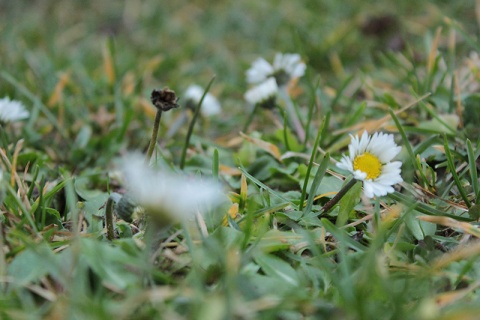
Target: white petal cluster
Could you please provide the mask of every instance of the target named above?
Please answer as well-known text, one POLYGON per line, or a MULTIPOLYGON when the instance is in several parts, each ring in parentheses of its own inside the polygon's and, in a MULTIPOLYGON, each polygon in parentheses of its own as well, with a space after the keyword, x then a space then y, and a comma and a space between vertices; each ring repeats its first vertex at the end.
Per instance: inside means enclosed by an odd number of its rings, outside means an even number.
POLYGON ((257 84, 262 82, 274 74, 274 69, 272 65, 264 59, 263 58, 259 58, 253 62, 251 68, 246 71, 247 82, 251 84, 257 84))
POLYGON ((5 97, 0 100, 0 122, 7 123, 25 119, 29 117, 29 113, 21 102, 15 100, 11 100, 9 97, 5 97))
POLYGON ((278 86, 274 78, 270 77, 265 81, 254 87, 250 89, 245 93, 244 97, 246 101, 253 105, 260 104, 272 98, 276 97, 278 90, 278 86))
POLYGON ((299 54, 288 54, 276 53, 274 60, 273 65, 268 62, 263 58, 259 58, 253 62, 251 68, 246 71, 247 82, 251 84, 257 84, 266 81, 268 78, 277 76, 281 74, 286 78, 284 82, 280 83, 278 78, 277 81, 277 86, 285 86, 292 80, 300 77, 304 75, 306 67, 305 63, 303 63, 299 54))
MULTIPOLYGON (((221 108, 220 104, 216 98, 211 94, 207 92, 204 99, 202 104, 201 111, 202 115, 206 117, 212 116, 221 113, 221 108)), ((187 102, 189 100, 193 102, 196 106, 200 101, 204 93, 204 89, 197 85, 190 85, 187 89, 184 94, 184 98, 187 102)))
POLYGON ((394 192, 393 185, 402 182, 401 171, 402 162, 398 161, 391 162, 394 157, 401 151, 401 147, 396 145, 392 134, 376 133, 371 136, 365 130, 361 137, 351 135, 352 139, 349 145, 349 156, 344 155, 340 162, 337 165, 339 168, 350 171, 353 175, 355 179, 363 181, 364 193, 367 197, 372 198, 375 196, 382 196, 394 192), (361 170, 354 170, 354 162, 357 157, 367 153, 376 157, 381 163, 381 172, 379 176, 374 179, 367 179, 367 173, 361 170))
POLYGON ((274 70, 283 70, 289 75, 290 79, 293 79, 301 77, 305 74, 306 65, 303 63, 299 54, 285 54, 277 53, 275 56, 273 66, 274 70))
POLYGON ((143 158, 138 155, 129 155, 123 163, 123 170, 131 197, 149 213, 153 215, 157 215, 166 220, 178 222, 192 218, 197 210, 202 210, 208 208, 212 208, 220 204, 224 199, 219 185, 212 181, 204 180, 164 171, 157 171, 145 164, 143 158))

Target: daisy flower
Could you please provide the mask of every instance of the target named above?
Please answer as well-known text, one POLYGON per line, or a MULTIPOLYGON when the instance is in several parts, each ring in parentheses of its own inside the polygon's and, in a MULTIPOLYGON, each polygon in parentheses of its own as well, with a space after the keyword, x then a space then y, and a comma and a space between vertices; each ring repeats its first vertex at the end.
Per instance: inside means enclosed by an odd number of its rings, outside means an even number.
POLYGON ((138 155, 132 155, 127 157, 123 165, 123 170, 129 190, 129 194, 133 200, 144 208, 147 212, 164 221, 171 222, 178 222, 192 218, 197 210, 212 208, 220 204, 225 199, 222 195, 220 186, 212 181, 199 179, 169 172, 161 170, 156 170, 146 165, 142 157, 138 155))
POLYGON ((6 123, 10 122, 14 122, 20 120, 25 119, 29 117, 29 113, 21 102, 15 100, 11 100, 9 97, 5 97, 2 99, 0 99, 0 122, 6 123))
POLYGON ((270 109, 275 102, 278 91, 278 86, 276 81, 272 76, 265 81, 247 91, 244 96, 245 100, 254 106, 258 104, 270 109))
POLYGON ((287 86, 291 80, 298 78, 304 75, 306 67, 305 63, 302 62, 299 54, 286 54, 276 53, 274 60, 273 65, 268 62, 263 58, 259 58, 253 62, 251 68, 246 71, 247 83, 256 84, 266 81, 269 77, 274 77, 279 87, 287 86))
MULTIPOLYGON (((211 94, 207 92, 205 96, 202 104, 201 111, 202 115, 206 117, 212 116, 221 113, 221 108, 220 104, 216 98, 211 94)), ((184 94, 184 98, 186 102, 187 107, 193 108, 193 109, 197 106, 201 99, 204 93, 204 89, 197 85, 192 85, 187 88, 184 94)))
POLYGON ((364 192, 365 196, 371 198, 385 195, 394 192, 393 185, 402 182, 401 171, 401 161, 391 161, 401 150, 401 147, 396 145, 392 134, 376 133, 371 136, 365 130, 361 137, 351 135, 352 139, 349 145, 349 156, 344 155, 340 162, 336 165, 340 168, 352 172, 355 179, 363 181, 364 192))

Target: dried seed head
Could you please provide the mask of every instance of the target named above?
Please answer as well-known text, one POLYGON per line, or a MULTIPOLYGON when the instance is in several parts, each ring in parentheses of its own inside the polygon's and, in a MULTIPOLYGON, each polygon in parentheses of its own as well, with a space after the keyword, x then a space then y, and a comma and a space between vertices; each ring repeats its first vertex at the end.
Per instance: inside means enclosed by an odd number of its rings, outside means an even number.
POLYGON ((173 90, 170 90, 169 88, 165 88, 161 90, 153 90, 151 94, 151 101, 154 106, 158 109, 162 111, 167 111, 173 108, 176 108, 180 106, 177 104, 178 98, 173 90))

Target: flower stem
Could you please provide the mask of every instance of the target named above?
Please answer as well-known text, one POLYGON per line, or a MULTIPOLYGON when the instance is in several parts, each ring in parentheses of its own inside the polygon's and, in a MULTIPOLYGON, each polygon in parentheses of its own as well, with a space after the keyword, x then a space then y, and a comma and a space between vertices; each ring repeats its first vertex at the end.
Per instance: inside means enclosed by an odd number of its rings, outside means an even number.
POLYGON ((321 211, 322 213, 326 213, 330 210, 331 210, 334 205, 338 203, 341 198, 356 184, 357 180, 353 178, 352 178, 335 196, 322 207, 321 211))
POLYGON ((159 128, 160 121, 162 113, 162 110, 158 109, 157 110, 156 117, 155 117, 153 130, 152 135, 148 149, 145 161, 148 164, 151 158, 156 144, 159 128))
POLYGON ((185 143, 182 152, 180 163, 180 169, 184 170, 183 169, 185 165, 187 149, 192 135, 194 126, 199 115, 201 106, 202 106, 204 99, 210 88, 212 84, 215 79, 215 76, 213 76, 206 88, 196 108, 188 129, 185 143))
POLYGON ((111 241, 114 239, 114 235, 113 214, 113 205, 115 201, 111 196, 107 200, 105 212, 105 221, 107 232, 107 239, 111 241))

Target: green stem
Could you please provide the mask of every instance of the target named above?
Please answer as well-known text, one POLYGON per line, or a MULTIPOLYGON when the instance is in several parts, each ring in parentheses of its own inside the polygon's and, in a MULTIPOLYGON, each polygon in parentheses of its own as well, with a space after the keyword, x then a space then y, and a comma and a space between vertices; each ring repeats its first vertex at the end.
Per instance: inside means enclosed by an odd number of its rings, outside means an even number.
POLYGON ((288 121, 287 116, 285 110, 281 109, 280 108, 284 122, 283 134, 285 146, 288 151, 290 151, 291 150, 288 139, 288 131, 287 133, 288 127, 288 121))
POLYGON ((110 196, 107 201, 106 205, 105 214, 105 221, 107 232, 107 239, 111 241, 112 240, 114 239, 114 235, 113 214, 113 205, 115 202, 114 197, 110 196))
POLYGON ((200 109, 203 103, 204 99, 210 88, 215 78, 215 75, 210 81, 205 90, 196 108, 192 119, 189 126, 186 138, 185 144, 183 148, 181 158, 180 165, 180 169, 183 170, 185 163, 186 158, 186 154, 190 139, 193 132, 193 129, 200 112, 200 109))
POLYGON ((159 126, 162 114, 162 110, 158 109, 157 110, 156 117, 155 117, 153 130, 151 138, 146 157, 145 161, 147 164, 149 163, 153 153, 157 140, 158 133, 159 129, 159 126))
POLYGON ((317 134, 312 150, 312 152, 310 158, 302 191, 300 202, 302 206, 306 197, 306 190, 308 185, 308 181, 310 177, 310 174, 312 167, 314 161, 316 156, 317 150, 322 139, 328 127, 328 125, 330 117, 331 112, 328 112, 324 118, 320 129, 317 134))
POLYGON ((335 196, 322 207, 321 211, 322 213, 326 213, 330 210, 331 210, 334 205, 338 203, 341 198, 354 186, 357 181, 356 179, 352 178, 335 196))

